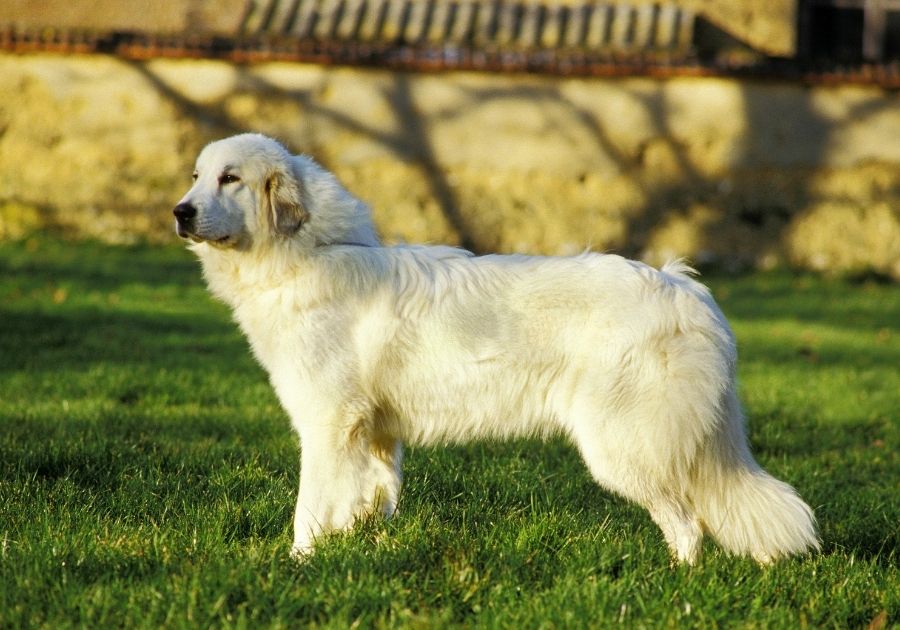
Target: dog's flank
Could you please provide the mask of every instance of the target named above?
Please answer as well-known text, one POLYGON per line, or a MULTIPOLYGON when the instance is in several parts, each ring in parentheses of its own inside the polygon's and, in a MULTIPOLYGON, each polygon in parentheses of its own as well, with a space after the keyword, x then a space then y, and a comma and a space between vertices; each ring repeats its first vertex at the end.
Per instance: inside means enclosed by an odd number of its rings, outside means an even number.
POLYGON ((191 240, 212 292, 231 306, 300 437, 303 455, 294 524, 294 552, 307 553, 322 533, 351 527, 355 520, 377 510, 390 516, 397 506, 403 443, 438 444, 484 438, 563 434, 572 439, 597 482, 647 508, 676 558, 695 563, 706 532, 728 550, 764 562, 819 546, 812 512, 791 487, 761 471, 749 452, 735 386, 735 343, 728 324, 706 288, 692 279, 693 270, 678 261, 658 270, 620 257, 587 253, 575 257, 481 256, 449 247, 381 247, 366 206, 308 158, 290 155, 281 145, 260 135, 245 134, 210 144, 198 157, 195 184, 176 207, 177 233, 191 240))

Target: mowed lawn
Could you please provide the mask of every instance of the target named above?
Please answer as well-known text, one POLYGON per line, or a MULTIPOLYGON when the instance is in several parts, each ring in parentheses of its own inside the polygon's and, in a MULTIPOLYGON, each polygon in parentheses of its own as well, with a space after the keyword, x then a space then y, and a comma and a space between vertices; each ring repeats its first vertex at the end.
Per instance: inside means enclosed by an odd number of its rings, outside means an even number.
POLYGON ((274 396, 227 311, 207 296, 196 261, 179 247, 115 247, 42 238, 0 245, 0 627, 418 627, 479 626, 502 628, 626 627, 887 628, 900 624, 900 459, 900 287, 872 279, 833 280, 784 272, 706 277, 739 336, 741 388, 755 454, 768 471, 793 484, 818 513, 823 553, 784 561, 767 568, 724 554, 709 542, 698 567, 672 567, 660 533, 645 512, 596 487, 573 449, 563 439, 408 450, 399 516, 388 522, 372 519, 348 535, 333 536, 302 565, 288 559, 299 462, 297 442, 274 396))

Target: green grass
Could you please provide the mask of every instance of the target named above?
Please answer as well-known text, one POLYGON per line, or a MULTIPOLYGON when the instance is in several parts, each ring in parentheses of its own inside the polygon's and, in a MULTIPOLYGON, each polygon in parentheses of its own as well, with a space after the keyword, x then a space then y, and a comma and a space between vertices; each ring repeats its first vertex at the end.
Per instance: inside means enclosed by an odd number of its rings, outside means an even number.
POLYGON ((561 440, 546 445, 527 441, 444 449, 410 449, 404 470, 406 482, 398 518, 365 522, 352 534, 332 537, 303 565, 287 559, 299 461, 297 445, 285 417, 225 308, 207 297, 196 261, 178 248, 112 247, 39 238, 0 246, 0 627, 65 626, 187 627, 232 626, 420 627, 481 626, 504 628, 719 626, 756 627, 895 627, 900 622, 898 412, 900 405, 900 287, 871 281, 830 280, 783 272, 707 279, 735 327, 741 351, 740 375, 756 456, 772 473, 794 484, 817 511, 824 541, 823 553, 766 567, 728 556, 709 543, 697 568, 671 567, 661 536, 645 512, 596 488, 573 449, 561 440))

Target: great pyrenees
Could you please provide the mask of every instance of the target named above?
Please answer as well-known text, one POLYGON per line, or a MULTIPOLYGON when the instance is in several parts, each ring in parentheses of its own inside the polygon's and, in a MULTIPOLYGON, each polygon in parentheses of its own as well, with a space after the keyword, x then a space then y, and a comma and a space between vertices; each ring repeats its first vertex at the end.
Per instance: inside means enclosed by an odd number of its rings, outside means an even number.
POLYGON ((749 452, 735 381, 736 345, 728 323, 706 288, 691 278, 691 270, 676 261, 659 270, 618 256, 589 253, 571 257, 474 254, 446 246, 382 246, 367 207, 309 157, 291 155, 280 143, 259 134, 242 134, 208 144, 197 159, 193 186, 175 207, 176 229, 200 259, 211 292, 229 305, 300 437, 302 456, 292 552, 307 554, 323 533, 351 528, 356 520, 374 512, 395 513, 401 486, 402 444, 435 445, 486 439, 563 434, 572 440, 598 484, 646 508, 660 529, 675 559, 694 564, 706 532, 729 552, 748 555, 762 563, 819 546, 813 513, 792 488, 763 471, 749 452))

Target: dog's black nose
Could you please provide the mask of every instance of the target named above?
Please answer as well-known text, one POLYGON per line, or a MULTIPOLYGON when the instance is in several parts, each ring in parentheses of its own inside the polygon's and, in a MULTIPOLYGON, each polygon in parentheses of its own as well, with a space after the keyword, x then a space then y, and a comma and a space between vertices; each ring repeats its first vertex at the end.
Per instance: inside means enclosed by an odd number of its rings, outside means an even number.
POLYGON ((188 203, 180 203, 174 208, 173 213, 177 220, 184 222, 194 218, 198 212, 195 207, 188 203))

